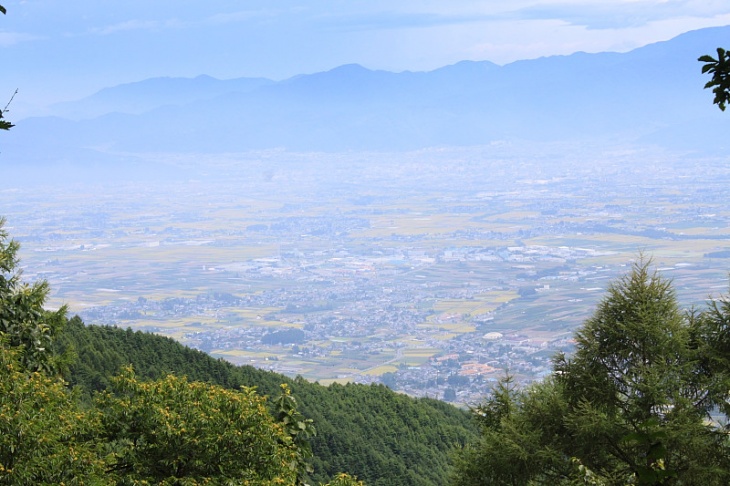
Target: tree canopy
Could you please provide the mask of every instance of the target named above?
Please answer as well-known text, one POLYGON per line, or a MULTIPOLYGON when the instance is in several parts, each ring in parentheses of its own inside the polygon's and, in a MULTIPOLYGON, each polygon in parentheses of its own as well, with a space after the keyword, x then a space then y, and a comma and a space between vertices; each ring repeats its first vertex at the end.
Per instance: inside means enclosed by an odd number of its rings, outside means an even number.
POLYGON ((481 429, 481 440, 458 453, 454 485, 526 484, 538 485, 581 484, 622 485, 724 485, 730 481, 730 454, 726 427, 715 422, 711 414, 718 406, 727 412, 730 336, 730 304, 724 300, 710 305, 706 311, 685 313, 680 310, 671 283, 651 270, 648 262, 639 262, 628 274, 611 285, 595 312, 576 333, 576 352, 570 357, 560 355, 555 358, 553 374, 543 382, 521 389, 516 388, 509 377, 502 380, 486 402, 474 408, 473 413, 481 429))
POLYGON ((102 452, 97 442, 91 439, 99 428, 96 414, 83 408, 61 380, 54 376, 39 372, 30 372, 22 363, 22 352, 18 347, 10 346, 6 337, 0 337, 0 484, 7 485, 36 484, 76 484, 82 477, 90 484, 99 484, 104 476, 105 468, 102 452))
POLYGON ((296 443, 286 427, 276 421, 267 410, 265 398, 260 396, 251 388, 233 391, 171 375, 159 380, 144 382, 137 380, 131 368, 127 368, 115 380, 112 390, 100 394, 96 400, 101 420, 101 430, 111 452, 107 469, 109 473, 136 483, 163 484, 178 484, 184 480, 191 484, 197 484, 234 482, 254 485, 277 484, 296 484, 300 465, 296 443))
POLYGON ((713 78, 704 85, 705 90, 711 88, 715 96, 713 101, 723 112, 729 102, 730 104, 730 53, 722 48, 717 48, 717 58, 707 55, 701 56, 698 61, 705 63, 702 67, 702 73, 711 73, 713 78))
POLYGON ((68 379, 71 384, 84 393, 85 400, 90 403, 92 390, 110 390, 114 387, 112 376, 119 374, 128 363, 133 365, 136 379, 140 381, 157 381, 172 372, 177 376, 187 376, 189 380, 216 384, 231 390, 237 390, 244 386, 255 386, 259 395, 270 395, 269 409, 279 422, 298 423, 302 419, 290 415, 289 401, 282 402, 281 383, 287 384, 296 400, 296 412, 313 421, 317 434, 309 439, 312 449, 312 472, 305 475, 311 485, 329 481, 343 470, 355 475, 371 486, 435 486, 447 483, 451 467, 449 453, 454 447, 476 439, 476 431, 466 412, 446 403, 431 399, 416 399, 395 392, 382 385, 336 384, 325 386, 299 378, 295 379, 249 366, 236 366, 187 347, 169 338, 149 333, 105 326, 85 325, 77 318, 71 318, 60 337, 64 349, 73 349, 77 357, 72 363, 68 379))

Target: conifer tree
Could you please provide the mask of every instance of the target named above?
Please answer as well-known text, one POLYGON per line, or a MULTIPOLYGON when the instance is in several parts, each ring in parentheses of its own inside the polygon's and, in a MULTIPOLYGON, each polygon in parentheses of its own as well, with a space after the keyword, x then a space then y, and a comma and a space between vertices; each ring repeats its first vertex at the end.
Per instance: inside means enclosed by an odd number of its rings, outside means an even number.
POLYGON ((650 262, 641 261, 625 276, 612 284, 593 315, 576 333, 576 351, 570 358, 560 354, 554 361, 554 374, 542 383, 517 391, 505 379, 487 402, 475 408, 474 413, 482 429, 482 439, 458 453, 454 485, 518 484, 689 485, 725 485, 730 479, 729 448, 725 429, 710 420, 709 412, 717 405, 727 406, 728 364, 730 305, 717 305, 702 313, 685 313, 680 310, 670 281, 651 271, 650 262))

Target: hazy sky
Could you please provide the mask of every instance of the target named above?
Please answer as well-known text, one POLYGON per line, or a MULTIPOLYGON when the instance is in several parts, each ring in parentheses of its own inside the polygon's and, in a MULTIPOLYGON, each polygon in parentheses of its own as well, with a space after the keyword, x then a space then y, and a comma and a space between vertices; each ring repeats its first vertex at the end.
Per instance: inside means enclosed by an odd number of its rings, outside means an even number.
POLYGON ((298 74, 327 70, 346 63, 359 63, 369 68, 394 71, 429 70, 463 60, 489 60, 502 65, 515 60, 580 51, 625 51, 699 28, 730 24, 730 1, 726 0, 440 0, 305 0, 211 0, 194 2, 187 0, 0 0, 9 12, 0 19, 0 49, 3 62, 0 97, 17 87, 21 89, 18 107, 84 96, 106 86, 157 76, 193 76, 204 73, 220 78, 259 76, 281 79, 298 74))

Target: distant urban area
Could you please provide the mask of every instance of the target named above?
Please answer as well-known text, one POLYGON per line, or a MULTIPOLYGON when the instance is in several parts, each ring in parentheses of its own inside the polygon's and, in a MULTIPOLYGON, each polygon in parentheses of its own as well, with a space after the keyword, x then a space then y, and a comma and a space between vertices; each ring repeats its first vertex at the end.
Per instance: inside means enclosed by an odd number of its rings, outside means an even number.
POLYGON ((272 151, 220 156, 146 155, 153 163, 169 168, 171 176, 55 186, 41 189, 0 184, 0 201, 10 234, 20 242, 25 279, 48 279, 54 307, 66 304, 88 324, 112 325, 163 334, 219 358, 328 384, 334 382, 380 383, 413 396, 426 396, 466 405, 478 403, 505 372, 524 384, 549 374, 553 355, 572 350, 574 330, 589 317, 611 281, 623 275, 638 258, 652 259, 656 270, 672 278, 681 303, 689 308, 727 292, 730 249, 729 167, 724 160, 636 148, 555 144, 520 146, 511 143, 464 149, 435 149, 404 153, 306 154, 272 151))

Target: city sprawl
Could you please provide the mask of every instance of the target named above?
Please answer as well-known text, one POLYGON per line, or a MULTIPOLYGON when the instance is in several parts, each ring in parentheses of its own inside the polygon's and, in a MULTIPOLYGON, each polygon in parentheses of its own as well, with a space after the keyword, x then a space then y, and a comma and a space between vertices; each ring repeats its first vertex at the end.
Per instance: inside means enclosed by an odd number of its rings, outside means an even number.
POLYGON ((171 169, 169 178, 36 188, 22 187, 0 190, 0 200, 10 233, 19 241, 26 280, 47 279, 52 287, 52 306, 66 304, 88 324, 106 324, 161 333, 220 358, 319 381, 383 382, 400 392, 475 404, 506 371, 524 383, 548 374, 554 353, 571 350, 573 330, 589 316, 611 280, 624 273, 636 258, 652 258, 658 271, 672 278, 681 303, 689 307, 727 292, 730 251, 730 208, 727 203, 730 169, 723 160, 657 151, 566 145, 520 146, 496 144, 483 148, 431 150, 406 153, 299 154, 277 151, 211 156, 144 155, 171 169))

